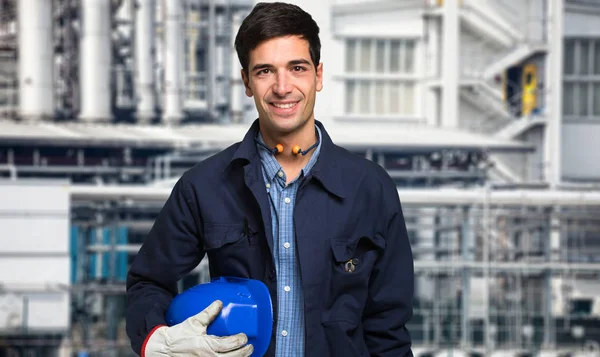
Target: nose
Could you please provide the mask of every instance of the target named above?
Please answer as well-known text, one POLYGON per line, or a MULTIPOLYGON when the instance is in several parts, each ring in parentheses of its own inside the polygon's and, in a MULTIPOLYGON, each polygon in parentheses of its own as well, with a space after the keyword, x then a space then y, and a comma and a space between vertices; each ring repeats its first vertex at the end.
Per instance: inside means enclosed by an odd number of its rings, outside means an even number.
POLYGON ((292 92, 292 86, 287 73, 286 71, 281 71, 276 75, 276 79, 275 82, 273 86, 273 92, 277 95, 282 97, 286 95, 287 94, 292 92))

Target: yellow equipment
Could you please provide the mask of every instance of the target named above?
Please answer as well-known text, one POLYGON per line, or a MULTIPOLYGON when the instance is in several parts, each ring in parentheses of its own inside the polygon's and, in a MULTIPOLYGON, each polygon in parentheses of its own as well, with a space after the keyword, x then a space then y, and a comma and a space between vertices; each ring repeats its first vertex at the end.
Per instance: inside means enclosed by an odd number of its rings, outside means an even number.
POLYGON ((535 109, 537 105, 537 85, 538 81, 537 74, 537 69, 535 64, 526 64, 523 68, 521 79, 522 97, 521 95, 522 114, 523 116, 530 115, 535 109))

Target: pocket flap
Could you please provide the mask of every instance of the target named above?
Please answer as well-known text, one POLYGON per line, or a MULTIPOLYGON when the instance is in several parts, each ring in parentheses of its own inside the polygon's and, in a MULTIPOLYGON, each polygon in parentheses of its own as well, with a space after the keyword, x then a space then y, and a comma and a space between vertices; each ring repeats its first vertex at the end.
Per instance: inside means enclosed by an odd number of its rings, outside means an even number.
POLYGON ((235 242, 245 237, 244 231, 244 227, 241 225, 213 225, 205 227, 204 232, 204 249, 209 250, 219 248, 227 244, 235 242))
POLYGON ((331 246, 335 260, 339 263, 346 262, 351 259, 361 255, 367 251, 375 249, 383 250, 385 247, 385 240, 379 235, 372 236, 357 236, 349 239, 347 238, 331 238, 331 246))

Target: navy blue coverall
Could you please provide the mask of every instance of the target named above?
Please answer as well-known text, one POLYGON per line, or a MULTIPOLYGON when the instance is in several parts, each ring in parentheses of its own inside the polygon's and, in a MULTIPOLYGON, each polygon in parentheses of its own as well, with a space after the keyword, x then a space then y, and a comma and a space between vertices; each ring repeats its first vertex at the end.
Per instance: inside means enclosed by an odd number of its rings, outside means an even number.
MULTIPOLYGON (((405 325, 412 318, 413 283, 414 279, 412 254, 396 186, 382 167, 334 144, 320 121, 316 121, 322 132, 322 147, 317 163, 300 184, 294 214, 295 232, 305 303, 305 356, 412 356, 410 335, 405 325), (354 258, 354 272, 345 271, 345 263, 354 258)), ((130 269, 127 278, 127 331, 133 350, 139 354, 146 338, 154 327, 165 324, 164 314, 172 298, 178 293, 177 282, 199 264, 205 255, 209 256, 210 277, 233 276, 262 280, 268 287, 273 300, 277 302, 276 279, 272 253, 273 242, 269 202, 262 175, 260 159, 255 142, 259 124, 256 119, 242 141, 199 163, 183 174, 174 187, 130 269), (245 229, 245 219, 250 229, 245 229)), ((276 329, 274 325, 272 341, 266 356, 273 356, 276 329)))

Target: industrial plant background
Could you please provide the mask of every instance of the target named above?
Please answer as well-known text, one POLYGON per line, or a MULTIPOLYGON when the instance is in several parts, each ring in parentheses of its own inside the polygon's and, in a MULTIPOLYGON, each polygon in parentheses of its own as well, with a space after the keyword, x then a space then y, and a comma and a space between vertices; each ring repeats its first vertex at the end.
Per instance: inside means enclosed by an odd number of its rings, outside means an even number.
MULTIPOLYGON (((397 184, 414 255, 415 275, 414 316, 409 324, 415 356, 600 356, 600 0, 291 0, 312 14, 321 29, 324 90, 317 94, 315 113, 336 143, 383 166, 397 184)), ((251 0, 0 0, 0 357, 134 356, 124 331, 125 281, 127 270, 177 179, 190 167, 240 139, 257 115, 252 99, 245 96, 233 42, 241 22, 255 3, 251 0)), ((206 259, 179 283, 180 291, 210 279, 206 259)))

